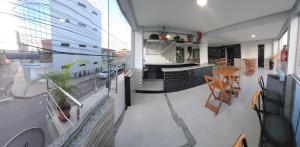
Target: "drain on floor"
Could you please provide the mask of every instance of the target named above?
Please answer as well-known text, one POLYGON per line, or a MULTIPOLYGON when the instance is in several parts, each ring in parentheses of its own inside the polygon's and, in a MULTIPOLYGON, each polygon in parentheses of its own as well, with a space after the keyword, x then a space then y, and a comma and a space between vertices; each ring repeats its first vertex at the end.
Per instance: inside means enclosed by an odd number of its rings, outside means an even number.
POLYGON ((165 93, 164 95, 166 100, 171 113, 173 119, 179 127, 181 127, 185 136, 187 140, 187 141, 188 142, 181 146, 184 147, 191 147, 195 146, 196 142, 195 138, 193 136, 190 132, 188 128, 182 118, 180 118, 176 112, 175 112, 170 100, 168 97, 169 96, 165 93))

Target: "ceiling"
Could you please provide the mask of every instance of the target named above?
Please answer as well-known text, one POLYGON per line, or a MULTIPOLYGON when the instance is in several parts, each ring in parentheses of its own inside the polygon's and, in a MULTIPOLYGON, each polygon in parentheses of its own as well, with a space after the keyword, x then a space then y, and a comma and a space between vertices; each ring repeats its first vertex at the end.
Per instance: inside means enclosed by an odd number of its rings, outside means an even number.
MULTIPOLYGON (((207 32, 228 26, 255 19, 277 13, 283 12, 292 9, 296 1, 297 0, 207 0, 208 2, 205 7, 200 7, 196 4, 196 0, 131 0, 134 13, 139 26, 164 26, 178 28, 187 30, 207 32)), ((261 39, 276 38, 279 32, 287 19, 283 19, 267 24, 256 24, 252 26, 247 25, 247 27, 220 33, 219 36, 214 38, 215 42, 219 38, 224 41, 228 40, 243 41, 249 41, 253 40, 250 36, 255 33, 257 37, 256 40, 261 39)))
POLYGON ((280 33, 281 29, 285 22, 285 20, 280 20, 282 21, 272 22, 267 24, 257 25, 241 29, 234 30, 220 34, 219 35, 226 38, 234 40, 238 42, 248 41, 261 40, 267 39, 274 38, 280 33), (250 37, 253 35, 257 36, 254 38, 250 37))

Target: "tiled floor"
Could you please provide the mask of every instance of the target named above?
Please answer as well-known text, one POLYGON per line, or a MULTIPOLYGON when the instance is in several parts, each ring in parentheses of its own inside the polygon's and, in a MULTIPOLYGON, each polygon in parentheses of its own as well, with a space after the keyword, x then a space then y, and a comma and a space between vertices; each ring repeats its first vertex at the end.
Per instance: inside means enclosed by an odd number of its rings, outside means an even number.
MULTIPOLYGON (((196 142, 197 147, 223 147, 231 146, 240 133, 245 132, 249 146, 257 146, 259 135, 259 123, 256 113, 251 109, 250 100, 253 94, 258 87, 257 80, 258 75, 262 74, 266 77, 266 73, 272 73, 274 72, 262 69, 259 69, 257 73, 250 77, 246 76, 242 76, 241 83, 242 90, 237 98, 233 98, 230 107, 226 104, 222 105, 220 112, 216 117, 211 110, 204 107, 206 101, 209 93, 208 85, 204 85, 178 92, 168 93, 167 95, 170 100, 175 112, 184 122, 196 142)), ((181 127, 177 125, 173 119, 164 94, 136 94, 133 99, 133 105, 126 112, 124 120, 117 133, 115 140, 115 147, 174 147, 181 146, 187 143, 187 139, 185 136, 181 127)))

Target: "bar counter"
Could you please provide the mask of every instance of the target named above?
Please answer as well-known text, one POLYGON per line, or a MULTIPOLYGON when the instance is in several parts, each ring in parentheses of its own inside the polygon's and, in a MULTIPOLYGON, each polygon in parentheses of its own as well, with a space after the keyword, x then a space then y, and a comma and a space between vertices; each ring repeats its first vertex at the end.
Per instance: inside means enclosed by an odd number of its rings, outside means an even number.
POLYGON ((199 65, 183 67, 171 68, 162 68, 161 71, 163 72, 164 76, 164 92, 174 92, 190 88, 201 85, 205 83, 204 77, 202 76, 207 75, 212 76, 213 64, 209 64, 205 65, 199 65))
POLYGON ((186 67, 198 65, 199 64, 187 63, 171 63, 169 64, 145 64, 144 74, 143 75, 143 79, 163 79, 164 77, 164 73, 162 72, 162 68, 175 68, 186 67))

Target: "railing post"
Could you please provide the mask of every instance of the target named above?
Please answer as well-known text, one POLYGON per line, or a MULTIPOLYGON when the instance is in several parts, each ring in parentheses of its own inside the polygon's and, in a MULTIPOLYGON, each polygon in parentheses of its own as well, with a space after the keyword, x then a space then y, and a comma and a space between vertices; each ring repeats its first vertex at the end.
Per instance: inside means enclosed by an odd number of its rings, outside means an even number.
POLYGON ((77 106, 77 121, 80 120, 80 108, 81 107, 77 106))

